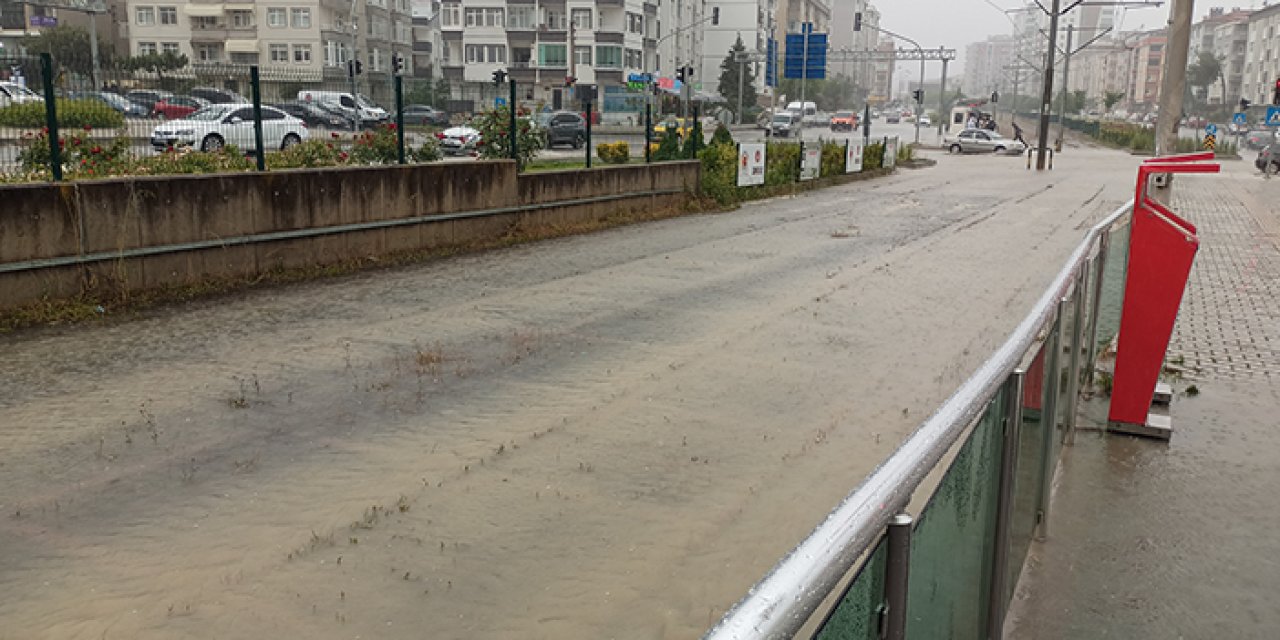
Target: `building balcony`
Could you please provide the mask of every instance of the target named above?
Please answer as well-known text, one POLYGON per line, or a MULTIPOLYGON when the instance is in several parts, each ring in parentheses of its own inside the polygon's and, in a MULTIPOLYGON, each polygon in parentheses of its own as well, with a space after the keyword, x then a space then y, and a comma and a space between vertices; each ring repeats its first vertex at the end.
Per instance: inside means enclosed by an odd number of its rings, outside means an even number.
POLYGON ((203 28, 197 29, 193 28, 191 32, 191 40, 193 43, 212 42, 223 42, 229 38, 229 30, 225 28, 203 28))

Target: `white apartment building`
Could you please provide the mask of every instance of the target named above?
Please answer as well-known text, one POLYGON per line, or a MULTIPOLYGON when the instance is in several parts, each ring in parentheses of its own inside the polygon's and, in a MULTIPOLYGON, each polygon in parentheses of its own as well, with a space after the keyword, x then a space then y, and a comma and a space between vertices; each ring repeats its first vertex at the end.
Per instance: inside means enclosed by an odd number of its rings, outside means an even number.
MULTIPOLYGON (((834 2, 832 8, 830 46, 833 51, 849 51, 853 52, 874 51, 879 45, 880 35, 877 31, 880 21, 880 12, 871 4, 870 0, 844 0, 834 2), (861 13, 863 28, 859 31, 853 31, 855 13, 861 13)), ((850 77, 861 87, 870 91, 874 83, 874 63, 867 61, 861 61, 856 63, 834 62, 829 63, 829 70, 833 73, 850 77)))
POLYGON ((998 35, 989 37, 986 41, 972 43, 965 49, 963 89, 968 96, 985 96, 1000 90, 1009 91, 1012 85, 1007 79, 1007 68, 1013 64, 1016 41, 1013 36, 998 35))
POLYGON ((1280 77, 1280 5, 1274 5, 1254 12, 1248 19, 1248 38, 1240 92, 1240 96, 1251 101, 1255 105, 1271 104, 1275 84, 1280 77))
MULTIPOLYGON (((1088 109, 1095 109, 1100 112, 1105 109, 1105 98, 1107 93, 1121 93, 1127 95, 1131 76, 1132 50, 1125 45, 1123 37, 1112 38, 1108 37, 1098 41, 1073 57, 1068 91, 1083 91, 1086 96, 1086 105, 1088 109)), ((1123 99, 1112 108, 1122 108, 1125 104, 1123 99)))
POLYGON ((620 101, 632 104, 626 84, 633 74, 642 74, 658 67, 656 40, 659 26, 659 6, 656 0, 509 0, 465 0, 441 3, 439 20, 440 38, 439 62, 444 76, 465 99, 484 100, 497 94, 492 85, 493 71, 506 69, 523 89, 520 98, 566 107, 583 87, 597 87, 600 106, 606 110, 620 101), (569 91, 570 77, 577 88, 569 91))
MULTIPOLYGON (((226 2, 174 0, 127 0, 124 13, 128 54, 171 53, 186 55, 195 66, 225 63, 260 65, 264 78, 293 78, 309 81, 346 76, 346 62, 354 56, 362 62, 364 72, 372 78, 391 76, 393 55, 409 58, 412 52, 412 19, 408 0, 261 0, 254 2, 226 2)), ((406 75, 413 70, 406 64, 406 75)))
MULTIPOLYGON (((762 60, 767 50, 768 27, 778 0, 707 0, 704 4, 708 13, 702 17, 707 18, 714 9, 719 9, 719 24, 707 20, 701 28, 702 34, 701 50, 694 79, 694 87, 702 93, 715 93, 718 87, 721 65, 736 42, 740 37, 747 52, 755 54, 762 60)), ((752 66, 756 69, 756 91, 761 92, 765 91, 764 65, 752 62, 752 66)))

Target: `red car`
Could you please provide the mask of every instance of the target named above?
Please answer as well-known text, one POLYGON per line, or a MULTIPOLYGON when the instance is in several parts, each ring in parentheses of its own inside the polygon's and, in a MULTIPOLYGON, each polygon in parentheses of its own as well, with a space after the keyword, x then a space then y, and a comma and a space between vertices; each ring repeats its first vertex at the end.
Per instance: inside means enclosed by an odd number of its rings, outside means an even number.
POLYGON ((207 101, 200 98, 180 96, 170 96, 155 103, 152 112, 153 117, 170 120, 183 118, 211 104, 207 101))

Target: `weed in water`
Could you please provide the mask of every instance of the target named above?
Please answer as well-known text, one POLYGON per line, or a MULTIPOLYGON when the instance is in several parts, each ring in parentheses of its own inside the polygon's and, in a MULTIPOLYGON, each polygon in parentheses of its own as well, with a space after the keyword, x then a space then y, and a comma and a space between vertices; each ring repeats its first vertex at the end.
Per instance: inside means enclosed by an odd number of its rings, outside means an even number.
POLYGON ((1186 388, 1185 392, 1187 396, 1195 396, 1199 395, 1200 391, 1197 385, 1193 384, 1186 388))

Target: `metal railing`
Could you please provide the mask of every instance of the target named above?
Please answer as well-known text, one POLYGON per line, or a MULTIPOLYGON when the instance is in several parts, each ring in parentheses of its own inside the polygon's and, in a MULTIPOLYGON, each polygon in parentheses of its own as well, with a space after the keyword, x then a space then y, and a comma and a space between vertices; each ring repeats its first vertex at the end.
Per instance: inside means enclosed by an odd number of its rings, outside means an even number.
POLYGON ((1010 598, 1032 537, 1047 532, 1050 487, 1061 445, 1072 440, 1075 402, 1081 384, 1092 384, 1092 362, 1098 345, 1108 343, 1117 329, 1123 286, 1131 201, 1091 228, 1031 310, 1002 346, 888 458, 855 489, 703 637, 711 640, 789 638, 813 628, 813 638, 999 638, 1010 598), (946 460, 947 467, 916 518, 905 513, 927 478, 946 460), (835 606, 819 611, 846 581, 835 606))

